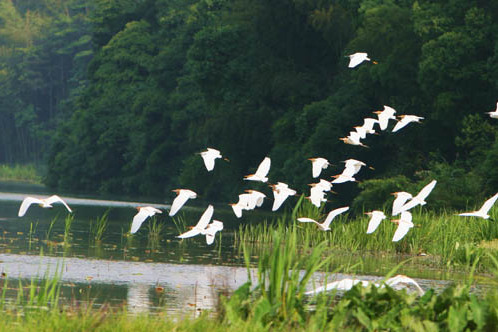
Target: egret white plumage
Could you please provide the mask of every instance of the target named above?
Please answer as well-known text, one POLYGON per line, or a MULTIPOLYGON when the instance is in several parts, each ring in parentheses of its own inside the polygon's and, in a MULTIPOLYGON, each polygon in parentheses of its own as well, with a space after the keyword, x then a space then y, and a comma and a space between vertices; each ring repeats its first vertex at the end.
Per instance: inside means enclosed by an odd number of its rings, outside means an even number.
POLYGON ((215 236, 217 232, 223 230, 223 222, 217 220, 213 220, 205 229, 201 231, 201 234, 206 236, 206 242, 209 246, 210 245, 214 242, 215 236))
POLYGON ((269 157, 265 157, 258 167, 255 173, 253 174, 248 175, 244 177, 244 180, 267 182, 268 180, 267 175, 270 169, 271 164, 271 160, 269 157))
POLYGON ((391 222, 398 224, 398 226, 393 237, 392 242, 397 242, 403 238, 407 233, 414 225, 412 222, 412 215, 411 213, 407 211, 402 211, 400 219, 396 220, 391 220, 391 222))
POLYGON ((137 232, 143 223, 147 218, 152 216, 156 214, 160 214, 163 212, 162 211, 156 208, 150 206, 146 206, 144 207, 138 207, 137 209, 139 212, 135 215, 133 219, 131 228, 130 233, 133 234, 137 232))
POLYGON ((312 174, 313 178, 315 178, 319 177, 323 169, 326 169, 330 164, 327 159, 319 157, 320 158, 309 158, 308 161, 309 159, 312 163, 312 174))
POLYGON ((356 182, 356 179, 351 175, 342 173, 337 175, 331 176, 335 179, 331 182, 334 184, 336 184, 348 182, 356 182))
POLYGON ((403 128, 410 123, 414 122, 418 123, 425 118, 413 115, 402 115, 398 117, 400 119, 396 124, 392 131, 392 132, 396 132, 403 128))
POLYGON ((422 206, 426 204, 425 200, 430 194, 436 185, 438 181, 434 180, 433 180, 423 188, 420 192, 401 207, 401 211, 407 211, 414 207, 418 205, 422 206))
POLYGON ((244 190, 250 195, 247 204, 247 210, 251 210, 257 207, 261 207, 266 197, 266 195, 258 191, 254 190, 244 190))
POLYGON ((20 217, 24 216, 29 207, 33 204, 38 204, 40 207, 45 208, 53 208, 52 204, 59 202, 63 204, 70 213, 72 212, 72 211, 65 201, 60 198, 60 197, 56 195, 53 195, 47 198, 38 198, 27 196, 22 202, 20 208, 18 212, 18 216, 20 217))
POLYGON ((361 138, 359 134, 355 131, 350 131, 349 135, 346 137, 340 138, 338 139, 342 141, 346 144, 358 146, 367 147, 369 147, 362 143, 361 142, 361 138))
POLYGON ((425 292, 415 280, 404 275, 398 275, 388 279, 384 282, 378 282, 374 283, 368 280, 354 279, 347 278, 342 280, 329 283, 327 285, 319 287, 312 291, 306 292, 305 295, 314 295, 326 291, 334 290, 341 291, 347 291, 351 289, 356 285, 359 284, 363 287, 366 287, 371 284, 375 285, 377 287, 383 287, 386 285, 392 288, 397 289, 405 289, 409 290, 409 286, 414 286, 419 295, 423 295, 425 292))
POLYGON ((202 233, 207 227, 213 215, 214 211, 213 205, 209 205, 204 212, 200 218, 197 224, 190 230, 176 237, 181 239, 185 238, 189 238, 197 235, 202 233))
POLYGON ((394 115, 397 111, 391 107, 384 105, 384 110, 382 111, 374 111, 373 113, 378 115, 378 122, 381 130, 386 130, 390 119, 396 120, 396 118, 394 115))
POLYGON ((280 182, 279 182, 275 185, 269 185, 272 189, 274 196, 274 202, 272 207, 272 211, 275 211, 279 209, 286 199, 290 196, 296 195, 296 191, 288 187, 288 185, 284 183, 280 182))
POLYGON ((311 218, 303 217, 296 219, 300 222, 311 222, 317 224, 320 230, 325 231, 331 230, 330 229, 330 225, 334 218, 339 215, 349 210, 349 207, 342 207, 333 210, 329 212, 326 218, 323 223, 320 223, 311 218))
POLYGON ((364 121, 362 126, 361 127, 365 130, 367 134, 375 134, 374 125, 380 122, 376 119, 370 118, 364 118, 364 121))
POLYGON ((392 208, 392 215, 395 216, 402 212, 402 208, 404 205, 408 200, 413 198, 413 197, 410 193, 406 192, 396 192, 391 194, 395 196, 395 199, 392 208))
POLYGON ((381 221, 385 219, 386 218, 385 214, 381 211, 373 210, 375 211, 367 212, 365 214, 371 217, 368 225, 367 232, 365 233, 369 234, 373 233, 378 227, 380 225, 381 221))
POLYGON ((487 115, 488 113, 490 117, 496 119, 498 119, 498 103, 497 101, 496 110, 491 112, 486 112, 487 115))
POLYGON ((194 199, 198 196, 197 195, 194 191, 187 189, 176 189, 171 191, 177 193, 177 197, 174 200, 172 204, 170 209, 169 216, 174 216, 189 199, 194 199))
MULTIPOLYGON (((349 68, 353 68, 365 61, 372 61, 370 60, 372 59, 368 58, 368 54, 364 52, 359 52, 346 56, 350 58, 350 61, 348 65, 349 68)), ((373 61, 374 64, 377 64, 377 62, 373 61)))
MULTIPOLYGON (((212 148, 207 148, 207 150, 200 153, 200 154, 203 159, 205 166, 208 171, 212 171, 214 168, 215 164, 215 160, 219 158, 223 158, 222 156, 219 150, 212 148)), ((224 158, 225 160, 229 160, 225 158, 224 158)))
POLYGON ((320 207, 322 202, 326 202, 325 193, 324 189, 318 186, 313 186, 310 191, 310 196, 305 198, 310 200, 312 204, 319 208, 320 207))
POLYGON ((477 217, 485 219, 489 219, 490 217, 489 212, 492 207, 495 203, 498 198, 498 193, 497 193, 489 199, 485 201, 485 202, 480 209, 475 211, 458 214, 460 216, 468 216, 477 217))

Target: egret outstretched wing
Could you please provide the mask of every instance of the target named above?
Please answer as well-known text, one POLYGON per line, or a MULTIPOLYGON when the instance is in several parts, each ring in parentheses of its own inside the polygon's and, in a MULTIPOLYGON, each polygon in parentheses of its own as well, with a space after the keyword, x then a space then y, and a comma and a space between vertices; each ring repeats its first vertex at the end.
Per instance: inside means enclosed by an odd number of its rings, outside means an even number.
POLYGON ((139 212, 134 216, 130 232, 132 234, 136 233, 139 229, 144 221, 149 217, 153 216, 157 213, 161 213, 163 212, 159 210, 151 207, 141 207, 143 208, 139 208, 139 212))
POLYGON ((330 223, 332 222, 335 217, 349 210, 349 207, 343 207, 335 209, 331 211, 330 211, 325 220, 322 224, 322 227, 326 229, 329 228, 330 223))
POLYGON ((170 209, 169 216, 174 216, 181 208, 187 201, 187 200, 192 198, 196 198, 196 193, 190 190, 182 189, 176 190, 178 194, 174 200, 172 204, 170 209))
POLYGON ((382 220, 386 218, 385 214, 381 211, 374 211, 367 213, 367 214, 371 216, 371 218, 368 225, 367 232, 365 233, 369 234, 373 233, 378 227, 380 224, 382 220))
POLYGON ((31 204, 43 204, 43 201, 40 199, 32 197, 25 197, 21 205, 19 210, 18 215, 20 217, 24 216, 31 204))
POLYGON ((72 211, 66 202, 59 197, 60 196, 54 195, 49 197, 44 201, 48 204, 51 205, 54 203, 59 202, 63 204, 70 213, 72 212, 72 211))

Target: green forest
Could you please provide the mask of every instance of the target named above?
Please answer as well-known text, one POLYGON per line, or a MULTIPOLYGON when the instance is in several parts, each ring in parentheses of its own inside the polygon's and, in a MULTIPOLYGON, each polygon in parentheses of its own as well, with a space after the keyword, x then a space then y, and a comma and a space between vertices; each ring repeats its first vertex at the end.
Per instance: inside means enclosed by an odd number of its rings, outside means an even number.
POLYGON ((342 160, 355 157, 376 169, 362 171, 357 182, 334 186, 333 202, 352 202, 356 208, 380 207, 394 190, 416 191, 433 179, 439 180, 430 201, 433 208, 463 208, 495 193, 498 187, 498 122, 484 113, 495 110, 498 99, 498 0, 95 0, 0 0, 0 164, 34 163, 46 169, 43 182, 53 190, 129 194, 169 197, 171 188, 187 187, 212 200, 233 201, 246 185, 241 177, 254 171, 265 155, 271 157, 270 183, 281 181, 302 192, 308 192, 308 183, 312 183, 310 157, 325 157, 334 164, 323 176, 340 173, 342 160), (411 124, 398 133, 387 131, 366 138, 367 148, 347 145, 338 140, 385 104, 397 109, 397 115, 412 114, 424 117, 422 124, 411 124), (198 153, 208 147, 219 149, 229 162, 218 162, 213 174, 207 172, 198 153), (378 65, 368 61, 351 70, 346 55, 365 51, 378 65))

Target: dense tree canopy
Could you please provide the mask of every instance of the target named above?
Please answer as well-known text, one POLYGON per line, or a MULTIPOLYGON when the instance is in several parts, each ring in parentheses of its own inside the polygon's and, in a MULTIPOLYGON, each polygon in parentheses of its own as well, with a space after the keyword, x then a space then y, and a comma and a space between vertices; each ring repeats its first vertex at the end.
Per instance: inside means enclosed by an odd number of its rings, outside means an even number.
POLYGON ((272 0, 46 0, 40 1, 0 0, 0 162, 47 161, 46 185, 63 189, 144 194, 161 196, 178 185, 188 187, 211 199, 233 200, 245 185, 241 176, 250 173, 267 154, 272 158, 271 181, 286 181, 299 190, 307 190, 311 172, 307 158, 319 156, 330 159, 339 171, 340 161, 349 158, 361 159, 376 169, 360 174, 361 184, 337 185, 337 200, 361 206, 392 190, 416 188, 435 177, 440 182, 434 194, 440 205, 460 206, 498 190, 498 124, 483 113, 494 109, 498 96, 498 0, 418 0, 272 0), (397 133, 384 132, 366 139, 367 149, 345 145, 338 140, 384 105, 392 106, 401 114, 415 114, 425 117, 422 125, 411 125, 397 133), (208 177, 198 152, 209 146, 218 148, 231 162, 219 164, 208 177), (367 52, 379 64, 367 63, 349 70, 346 55, 359 51, 367 52))

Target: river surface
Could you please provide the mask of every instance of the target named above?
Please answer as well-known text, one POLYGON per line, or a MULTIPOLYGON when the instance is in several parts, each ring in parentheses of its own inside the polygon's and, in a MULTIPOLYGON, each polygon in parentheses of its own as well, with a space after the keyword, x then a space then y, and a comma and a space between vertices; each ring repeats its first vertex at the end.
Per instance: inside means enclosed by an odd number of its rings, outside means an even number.
MULTIPOLYGON (((0 182, 0 270, 8 279, 10 284, 17 284, 19 279, 29 283, 30 279, 56 275, 61 280, 63 297, 71 301, 83 301, 98 306, 105 303, 119 306, 125 304, 130 312, 165 310, 181 314, 198 312, 216 307, 219 295, 235 289, 247 281, 248 275, 242 255, 234 244, 234 234, 241 223, 269 221, 275 216, 266 210, 244 213, 243 218, 237 220, 227 204, 215 205, 214 219, 224 221, 224 230, 217 234, 214 245, 208 246, 203 237, 181 240, 176 238, 186 227, 195 225, 208 204, 199 200, 189 201, 173 220, 168 216, 169 202, 134 200, 121 200, 81 197, 74 195, 61 195, 73 210, 74 219, 68 229, 66 224, 67 210, 60 204, 55 204, 53 209, 43 209, 36 205, 31 206, 24 217, 17 217, 19 207, 25 196, 45 197, 53 194, 41 186, 0 182), (145 222, 133 237, 128 234, 137 206, 151 205, 163 210, 163 214, 145 222), (95 241, 95 235, 91 230, 91 224, 106 213, 108 223, 100 241, 95 241), (162 226, 158 236, 153 236, 152 224, 162 226)), ((401 272, 416 278, 423 288, 441 288, 461 276, 428 269, 413 264, 407 266, 401 272)), ((372 257, 363 258, 361 279, 378 280, 405 257, 372 257)), ((351 254, 337 252, 337 266, 355 265, 360 258, 351 254)), ((329 281, 348 277, 347 275, 338 274, 327 277, 329 281)), ((324 274, 317 274, 314 278, 317 283, 323 282, 324 274)))

